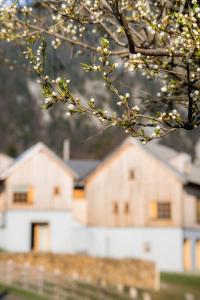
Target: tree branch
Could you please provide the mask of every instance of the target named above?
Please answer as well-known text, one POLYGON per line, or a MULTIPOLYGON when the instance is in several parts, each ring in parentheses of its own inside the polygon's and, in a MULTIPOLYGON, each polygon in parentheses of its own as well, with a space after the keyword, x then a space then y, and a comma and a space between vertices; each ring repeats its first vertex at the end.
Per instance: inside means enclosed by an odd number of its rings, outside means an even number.
POLYGON ((192 121, 193 121, 193 99, 191 95, 191 90, 190 73, 190 69, 189 64, 188 62, 186 67, 187 73, 187 80, 188 84, 187 88, 188 92, 188 115, 185 125, 184 123, 184 128, 190 130, 194 128, 192 121))
POLYGON ((132 35, 131 30, 127 21, 126 18, 122 12, 120 12, 119 5, 119 4, 118 0, 116 0, 114 4, 112 6, 113 12, 119 23, 124 30, 126 36, 128 41, 129 51, 132 54, 136 53, 135 48, 135 43, 132 35))

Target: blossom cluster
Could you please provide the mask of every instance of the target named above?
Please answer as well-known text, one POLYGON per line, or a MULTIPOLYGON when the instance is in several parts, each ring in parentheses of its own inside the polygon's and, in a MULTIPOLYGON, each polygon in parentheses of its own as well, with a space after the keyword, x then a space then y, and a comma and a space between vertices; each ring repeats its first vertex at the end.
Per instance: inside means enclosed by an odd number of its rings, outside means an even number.
POLYGON ((49 108, 58 102, 64 102, 67 106, 66 116, 69 117, 75 113, 88 113, 98 118, 100 122, 106 122, 113 126, 122 127, 126 133, 139 138, 144 143, 163 136, 172 131, 182 128, 189 130, 200 126, 200 67, 199 63, 200 53, 200 10, 199 1, 192 0, 191 5, 187 5, 187 1, 181 0, 177 1, 145 0, 134 1, 130 0, 107 0, 64 0, 60 1, 52 0, 39 1, 42 14, 35 7, 13 5, 0 8, 0 40, 17 43, 19 47, 26 48, 24 54, 39 77, 43 88, 44 98, 44 107, 49 108), (99 79, 99 85, 104 84, 111 94, 110 99, 112 110, 104 109, 104 105, 92 96, 86 103, 75 96, 69 85, 69 79, 65 80, 62 76, 51 80, 45 70, 46 45, 55 49, 67 44, 73 47, 73 53, 83 53, 82 68, 87 72, 94 72, 99 79), (115 76, 119 73, 123 76, 139 73, 147 79, 158 82, 159 90, 150 95, 137 104, 130 90, 123 90, 115 81, 115 76), (156 108, 151 112, 145 107, 145 103, 152 101, 156 108), (94 54, 90 64, 85 63, 84 59, 88 52, 94 54), (155 110, 159 105, 159 111, 155 110))

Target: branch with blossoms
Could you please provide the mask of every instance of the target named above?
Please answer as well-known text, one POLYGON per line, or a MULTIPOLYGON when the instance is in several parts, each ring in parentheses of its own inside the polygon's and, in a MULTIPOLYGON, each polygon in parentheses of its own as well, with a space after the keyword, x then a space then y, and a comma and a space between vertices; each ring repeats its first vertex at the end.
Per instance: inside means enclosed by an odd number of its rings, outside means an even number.
POLYGON ((126 133, 138 138, 144 143, 162 137, 171 132, 179 129, 192 130, 200 125, 200 62, 200 6, 198 0, 186 1, 165 1, 141 0, 137 1, 103 0, 86 1, 82 0, 47 0, 38 2, 37 8, 28 6, 21 7, 16 3, 9 7, 0 7, 0 40, 15 43, 21 47, 24 55, 40 78, 44 97, 44 103, 43 108, 48 109, 58 103, 63 103, 67 108, 66 116, 70 117, 77 113, 86 113, 98 118, 100 122, 123 128, 126 133), (46 72, 47 47, 52 46, 55 50, 67 43, 78 53, 82 52, 83 62, 81 66, 85 72, 95 73, 100 83, 104 84, 111 94, 110 100, 111 106, 117 108, 104 110, 104 105, 92 97, 86 102, 76 96, 70 85, 70 81, 62 76, 55 78, 50 78, 46 72), (160 90, 157 94, 142 99, 140 103, 134 104, 134 98, 129 91, 124 92, 115 80, 115 75, 118 71, 120 65, 122 76, 129 76, 133 73, 140 73, 149 80, 159 82, 160 90), (85 54, 92 52, 96 60, 90 64, 84 62, 85 54), (151 113, 148 109, 148 103, 155 103, 155 108, 151 113), (156 111, 157 103, 161 109, 156 111), (47 44, 51 38, 51 45, 47 44))

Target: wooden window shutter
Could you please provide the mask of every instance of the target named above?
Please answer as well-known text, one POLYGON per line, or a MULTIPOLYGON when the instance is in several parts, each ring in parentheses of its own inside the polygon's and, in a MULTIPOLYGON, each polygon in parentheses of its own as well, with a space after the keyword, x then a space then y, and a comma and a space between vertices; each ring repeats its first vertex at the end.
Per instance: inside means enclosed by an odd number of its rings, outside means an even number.
POLYGON ((28 191, 28 203, 33 203, 34 194, 34 190, 33 186, 29 186, 28 191))
POLYGON ((150 205, 150 216, 152 220, 157 219, 158 215, 158 205, 156 201, 152 201, 150 205))

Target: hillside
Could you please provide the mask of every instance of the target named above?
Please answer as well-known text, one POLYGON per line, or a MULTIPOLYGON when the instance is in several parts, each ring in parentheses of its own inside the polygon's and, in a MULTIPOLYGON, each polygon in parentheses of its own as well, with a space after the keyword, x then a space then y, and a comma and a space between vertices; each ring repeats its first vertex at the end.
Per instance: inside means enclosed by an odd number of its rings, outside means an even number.
MULTIPOLYGON (((64 106, 60 105, 55 106, 47 112, 40 109, 42 98, 39 87, 33 74, 25 72, 22 62, 22 58, 16 52, 16 48, 5 48, 6 57, 18 59, 15 69, 11 71, 8 65, 2 65, 0 71, 0 77, 1 81, 0 90, 0 109, 1 113, 0 124, 0 140, 1 138, 0 150, 12 156, 16 156, 33 144, 40 140, 44 142, 60 155, 62 154, 63 141, 68 137, 71 141, 71 149, 72 157, 86 158, 99 158, 103 156, 124 138, 125 134, 120 130, 112 128, 105 130, 101 133, 103 127, 98 123, 96 119, 86 116, 77 116, 66 120, 65 114, 66 110, 64 106)), ((54 78, 59 75, 62 74, 71 79, 71 84, 73 89, 76 94, 84 99, 88 99, 94 97, 106 108, 110 107, 109 100, 112 97, 100 81, 90 75, 83 73, 80 67, 80 62, 84 60, 81 56, 74 57, 71 53, 73 49, 66 49, 66 47, 60 49, 58 52, 48 49, 48 73, 54 78)), ((162 140, 162 143, 169 145, 180 151, 185 151, 194 154, 194 147, 199 136, 200 130, 198 129, 191 132, 181 131, 169 136, 162 140)), ((120 85, 121 90, 125 90, 128 86, 135 100, 145 91, 155 93, 158 88, 158 83, 146 81, 137 75, 133 77, 126 76, 119 84, 120 70, 116 77, 116 84, 120 85)), ((92 60, 89 56, 86 60, 92 60)))

